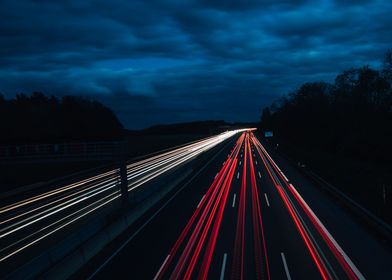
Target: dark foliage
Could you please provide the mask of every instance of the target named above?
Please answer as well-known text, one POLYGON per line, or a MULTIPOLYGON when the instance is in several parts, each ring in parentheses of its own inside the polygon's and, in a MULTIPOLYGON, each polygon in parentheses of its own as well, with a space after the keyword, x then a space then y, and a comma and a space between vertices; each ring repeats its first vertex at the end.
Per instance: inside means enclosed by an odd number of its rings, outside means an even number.
POLYGON ((51 96, 47 96, 41 93, 34 93, 30 96, 23 94, 18 94, 15 99, 7 100, 0 94, 0 133, 1 131, 0 143, 5 144, 13 144, 18 143, 72 141, 89 140, 110 140, 119 139, 123 133, 123 129, 122 125, 112 111, 100 103, 95 101, 91 101, 80 97, 66 96, 61 99, 51 96))
POLYGON ((207 121, 199 121, 186 123, 182 123, 165 125, 159 125, 153 126, 144 130, 143 133, 156 134, 209 134, 223 131, 224 128, 228 128, 229 124, 224 121, 220 120, 209 120, 207 121))
POLYGON ((271 142, 278 145, 281 152, 306 165, 336 185, 344 192, 388 222, 392 222, 392 162, 392 51, 388 51, 385 56, 384 63, 381 70, 376 70, 366 66, 356 69, 347 70, 337 76, 333 84, 322 82, 307 83, 291 94, 263 110, 260 126, 262 131, 270 130, 274 131, 274 138, 271 142))
POLYGON ((281 99, 270 107, 265 108, 262 113, 261 130, 273 130, 277 141, 309 149, 319 150, 363 161, 390 163, 392 136, 392 52, 388 51, 385 57, 385 61, 381 70, 374 70, 367 66, 356 69, 347 70, 337 76, 333 84, 321 82, 306 83, 286 98, 281 99))

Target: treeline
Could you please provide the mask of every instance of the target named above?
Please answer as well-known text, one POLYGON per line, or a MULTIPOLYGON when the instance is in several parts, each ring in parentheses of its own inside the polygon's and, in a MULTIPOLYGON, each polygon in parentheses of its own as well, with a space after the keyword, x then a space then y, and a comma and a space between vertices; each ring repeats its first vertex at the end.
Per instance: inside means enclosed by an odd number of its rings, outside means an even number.
POLYGON ((392 155, 392 63, 392 49, 385 54, 382 69, 373 69, 368 66, 347 70, 337 76, 334 83, 318 82, 306 83, 288 96, 276 102, 262 111, 261 124, 261 130, 272 130, 276 141, 288 147, 294 147, 325 152, 362 161, 382 163, 389 163, 392 155))
POLYGON ((100 103, 95 101, 91 101, 80 97, 66 96, 59 98, 35 92, 31 95, 19 94, 13 99, 6 99, 0 93, 0 144, 34 143, 66 141, 103 140, 112 140, 119 139, 123 134, 123 126, 111 110, 100 103))
POLYGON ((163 135, 168 134, 207 134, 217 133, 221 132, 224 128, 229 127, 229 124, 222 120, 209 120, 205 121, 198 121, 192 122, 171 124, 165 125, 158 125, 152 126, 142 131, 143 133, 150 134, 159 134, 163 135))

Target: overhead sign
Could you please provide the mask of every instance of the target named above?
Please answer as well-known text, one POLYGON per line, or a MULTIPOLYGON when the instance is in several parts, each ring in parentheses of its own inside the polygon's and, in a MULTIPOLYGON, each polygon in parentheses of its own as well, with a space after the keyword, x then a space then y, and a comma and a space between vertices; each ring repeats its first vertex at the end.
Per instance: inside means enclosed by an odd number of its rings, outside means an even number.
POLYGON ((273 137, 273 132, 271 131, 265 131, 264 135, 266 138, 271 137, 273 137))

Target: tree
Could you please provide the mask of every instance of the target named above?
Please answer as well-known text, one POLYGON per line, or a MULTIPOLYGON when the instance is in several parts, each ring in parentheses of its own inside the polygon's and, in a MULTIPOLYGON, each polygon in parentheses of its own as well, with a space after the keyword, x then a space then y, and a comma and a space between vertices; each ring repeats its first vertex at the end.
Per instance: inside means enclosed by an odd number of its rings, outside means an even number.
POLYGON ((391 84, 392 82, 392 49, 390 49, 385 53, 383 63, 382 73, 385 79, 391 84))
POLYGON ((382 70, 373 69, 367 65, 359 68, 352 68, 337 75, 334 84, 319 82, 305 83, 296 90, 278 102, 274 102, 274 110, 263 109, 262 113, 261 126, 274 130, 276 138, 281 143, 285 142, 290 145, 307 149, 317 149, 340 154, 345 156, 363 159, 386 160, 391 156, 391 148, 389 143, 392 142, 392 96, 391 83, 387 78, 392 71, 392 53, 390 49, 385 56, 382 70))
POLYGON ((64 97, 61 101, 57 98, 52 96, 49 97, 39 92, 35 92, 30 96, 23 94, 18 94, 15 99, 5 100, 0 94, 0 128, 1 134, 0 143, 52 142, 80 140, 112 140, 122 138, 123 131, 123 127, 111 110, 106 107, 99 102, 91 101, 78 97, 64 97))
POLYGON ((271 113, 269 107, 265 107, 262 112, 261 119, 261 129, 264 130, 270 130, 271 124, 271 113))

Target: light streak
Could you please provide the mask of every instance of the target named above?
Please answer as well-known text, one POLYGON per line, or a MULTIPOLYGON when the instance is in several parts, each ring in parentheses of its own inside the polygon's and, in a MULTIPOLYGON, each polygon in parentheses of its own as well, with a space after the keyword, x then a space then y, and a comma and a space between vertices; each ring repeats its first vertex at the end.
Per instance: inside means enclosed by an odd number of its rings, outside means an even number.
MULTIPOLYGON (((4 261, 36 243, 94 211, 121 197, 118 187, 120 181, 118 168, 94 176, 27 198, 0 208, 0 261, 4 261)), ((233 130, 203 139, 143 160, 127 165, 128 190, 132 191, 146 183, 194 158, 244 130, 233 130)))
MULTIPOLYGON (((349 279, 365 279, 359 270, 343 250, 339 245, 320 220, 305 201, 292 184, 290 184, 288 179, 258 140, 254 137, 253 139, 257 149, 261 156, 263 161, 265 160, 261 154, 262 152, 270 162, 273 169, 275 169, 275 173, 283 180, 280 180, 284 183, 310 220, 328 246, 335 257, 344 270, 349 279)), ((279 192, 287 196, 287 194, 284 194, 283 188, 280 186, 279 192)), ((275 179, 272 180, 276 183, 275 179)), ((266 169, 270 172, 268 168, 266 169)))

